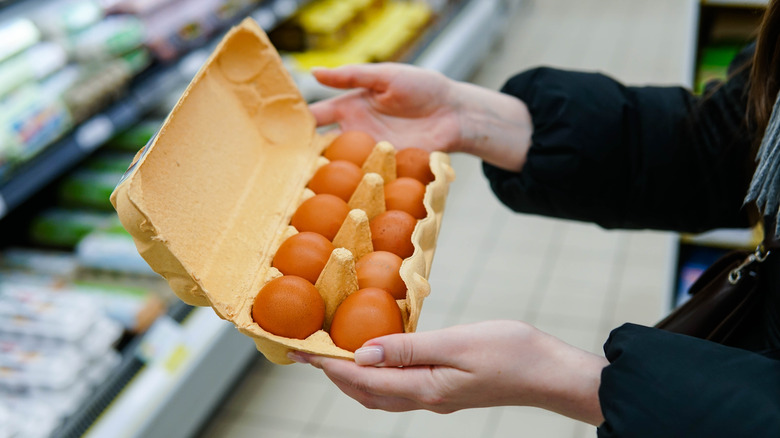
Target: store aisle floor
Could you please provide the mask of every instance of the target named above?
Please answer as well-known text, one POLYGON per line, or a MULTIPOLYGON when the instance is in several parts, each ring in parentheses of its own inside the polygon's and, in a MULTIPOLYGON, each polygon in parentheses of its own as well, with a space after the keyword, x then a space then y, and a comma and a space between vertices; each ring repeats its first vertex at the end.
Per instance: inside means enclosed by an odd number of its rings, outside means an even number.
MULTIPOLYGON (((490 319, 523 319, 573 345, 598 353, 610 330, 626 321, 652 325, 659 317, 671 287, 670 258, 673 239, 669 233, 606 231, 592 225, 513 214, 495 199, 481 173, 480 163, 469 156, 453 155, 457 179, 452 185, 431 277, 432 293, 423 307, 419 331, 490 319)), ((317 370, 305 365, 275 366, 260 358, 205 427, 200 437, 342 438, 503 437, 594 437, 596 428, 533 408, 509 407, 469 410, 447 415, 418 412, 397 414, 368 410, 341 393, 317 370)), ((496 46, 473 81, 496 90, 512 73, 541 64, 565 68, 599 70, 631 84, 678 84, 685 80, 690 55, 685 48, 693 31, 689 1, 671 0, 526 0, 509 19, 504 41, 496 46)))

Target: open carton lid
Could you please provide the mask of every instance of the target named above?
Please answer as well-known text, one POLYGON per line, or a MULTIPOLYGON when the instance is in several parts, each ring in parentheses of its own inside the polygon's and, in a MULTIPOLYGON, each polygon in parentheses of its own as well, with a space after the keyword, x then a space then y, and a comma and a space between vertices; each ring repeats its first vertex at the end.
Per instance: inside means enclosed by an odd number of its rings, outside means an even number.
MULTIPOLYGON (((290 219, 307 194, 306 185, 322 161, 321 154, 334 135, 318 135, 312 114, 263 30, 252 20, 248 19, 231 29, 189 85, 155 137, 138 155, 110 198, 123 225, 133 237, 140 254, 156 272, 163 276, 180 299, 189 304, 212 307, 221 318, 231 321, 243 333, 253 337, 259 350, 275 363, 290 363, 285 354, 293 349, 335 357, 352 358, 352 353, 336 347, 323 329, 304 340, 284 338, 264 331, 252 320, 251 309, 256 294, 267 282, 281 274, 270 265, 277 248, 295 229, 289 225, 290 219)), ((436 179, 426 187, 425 201, 429 216, 418 222, 413 235, 414 254, 403 262, 401 275, 408 287, 407 299, 400 303, 407 333, 415 330, 422 302, 430 289, 427 282, 449 183, 454 177, 447 154, 432 153, 430 163, 436 179)), ((347 252, 346 269, 355 267, 349 251, 338 248, 331 257, 347 252)))

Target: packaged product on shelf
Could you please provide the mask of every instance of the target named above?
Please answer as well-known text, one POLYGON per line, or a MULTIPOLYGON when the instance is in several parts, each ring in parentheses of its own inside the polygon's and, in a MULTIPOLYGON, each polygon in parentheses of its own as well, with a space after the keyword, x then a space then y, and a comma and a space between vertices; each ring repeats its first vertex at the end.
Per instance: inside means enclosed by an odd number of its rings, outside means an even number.
POLYGON ((59 39, 79 32, 100 21, 105 15, 104 9, 98 1, 92 0, 54 0, 36 9, 35 13, 32 14, 32 19, 38 27, 48 38, 59 39))
POLYGON ((84 337, 97 320, 103 317, 97 304, 87 297, 63 293, 58 293, 47 287, 32 285, 5 283, 0 283, 0 332, 8 336, 41 338, 58 340, 62 342, 77 343, 84 337))
POLYGON ((76 255, 80 265, 88 268, 132 274, 152 276, 158 276, 139 255, 131 236, 122 228, 120 232, 96 231, 89 234, 79 241, 76 247, 76 255))
POLYGON ((79 123, 94 115, 110 103, 124 95, 127 86, 135 75, 147 65, 150 60, 146 49, 140 49, 115 59, 100 63, 92 63, 82 67, 81 74, 78 79, 71 87, 64 91, 63 99, 71 112, 75 122, 79 123))
POLYGON ((146 44, 157 58, 166 61, 172 60, 186 51, 198 46, 205 44, 217 28, 212 17, 218 13, 221 0, 177 0, 152 14, 144 19, 147 35, 146 44))
POLYGON ((51 42, 41 42, 31 47, 0 64, 0 98, 16 88, 30 81, 43 79, 58 70, 64 67, 67 61, 67 53, 61 45, 51 42))
POLYGON ((3 42, 0 46, 0 62, 30 47, 41 40, 41 33, 31 20, 24 18, 17 18, 6 21, 0 23, 0 40, 3 42))
POLYGON ((11 414, 10 409, 2 402, 0 402, 0 438, 12 438, 18 436, 19 431, 17 427, 16 422, 11 414))
POLYGON ((116 225, 117 221, 116 215, 109 212, 97 212, 85 210, 73 210, 58 208, 53 208, 44 211, 33 219, 28 230, 31 240, 35 243, 51 247, 72 248, 84 237, 91 232, 98 229, 107 229, 116 225))
POLYGON ((303 7, 290 19, 272 31, 269 36, 277 50, 292 51, 319 50, 330 50, 335 49, 346 41, 353 30, 366 20, 373 11, 382 7, 386 0, 316 0, 303 7))
POLYGON ((4 370, 0 375, 0 387, 13 389, 38 388, 53 390, 63 389, 73 384, 77 379, 86 366, 85 357, 74 347, 66 344, 58 346, 42 345, 30 340, 16 339, 0 334, 0 368, 4 370))
POLYGON ((56 413, 55 408, 46 403, 45 399, 25 393, 20 393, 6 392, 2 391, 0 394, 0 405, 5 406, 11 416, 10 429, 16 431, 17 435, 10 435, 14 438, 22 437, 29 438, 47 438, 51 436, 61 419, 56 413))
MULTIPOLYGON (((162 124, 162 120, 152 119, 146 119, 119 133, 106 143, 105 149, 130 152, 134 154, 138 152, 143 146, 147 144, 157 131, 162 124)), ((129 167, 130 161, 128 161, 125 167, 125 171, 129 167)))
POLYGON ((109 196, 124 172, 106 171, 100 171, 88 169, 78 169, 66 177, 58 186, 58 198, 62 206, 74 208, 88 208, 107 211, 113 210, 109 200, 109 196))
POLYGON ((396 61, 401 60, 423 33, 433 17, 433 11, 425 2, 388 1, 353 27, 348 36, 336 46, 326 49, 312 49, 301 52, 290 53, 288 63, 293 70, 308 72, 314 66, 335 67, 350 63, 396 61))
MULTIPOLYGON (((66 292, 83 296, 88 298, 94 302, 108 318, 119 324, 129 333, 144 333, 154 321, 165 312, 168 306, 166 300, 155 291, 145 287, 125 284, 121 285, 106 282, 78 280, 69 286, 66 292)), ((135 279, 128 277, 124 283, 132 283, 135 279)), ((92 340, 92 345, 98 345, 97 340, 92 340)), ((109 342, 111 336, 103 340, 109 342)))
MULTIPOLYGON (((40 261, 46 257, 39 255, 31 257, 14 254, 3 258, 0 267, 0 289, 23 290, 33 293, 40 291, 44 293, 60 294, 64 297, 70 296, 86 298, 99 308, 101 314, 112 321, 110 325, 102 323, 106 328, 92 337, 85 337, 80 345, 87 350, 102 349, 114 342, 122 330, 132 333, 142 333, 148 328, 152 321, 165 312, 170 301, 170 292, 162 288, 159 280, 148 276, 128 275, 104 275, 108 272, 97 272, 80 265, 71 273, 62 274, 60 269, 53 269, 47 266, 40 270, 40 261), (21 259, 28 261, 32 258, 40 259, 36 262, 27 264, 10 261, 21 259)), ((22 253, 26 250, 7 250, 3 252, 22 253)), ((33 251, 37 253, 46 253, 43 251, 33 251)))
POLYGON ((116 15, 109 16, 69 38, 68 41, 71 55, 77 59, 84 60, 100 60, 111 59, 128 53, 143 46, 146 36, 144 23, 137 17, 130 15, 116 15))
POLYGON ((5 143, 0 149, 10 150, 9 161, 23 161, 31 158, 47 146, 59 138, 73 126, 72 118, 64 102, 48 88, 48 82, 41 83, 30 83, 12 92, 0 102, 0 139, 5 143))
POLYGON ((173 2, 175 0, 108 0, 105 5, 109 13, 122 13, 140 15, 147 15, 173 2))
POLYGON ((28 273, 33 274, 51 276, 61 279, 71 279, 75 277, 78 269, 78 261, 73 253, 64 251, 38 250, 26 248, 5 248, 0 254, 0 281, 7 281, 8 271, 12 271, 16 274, 28 273))

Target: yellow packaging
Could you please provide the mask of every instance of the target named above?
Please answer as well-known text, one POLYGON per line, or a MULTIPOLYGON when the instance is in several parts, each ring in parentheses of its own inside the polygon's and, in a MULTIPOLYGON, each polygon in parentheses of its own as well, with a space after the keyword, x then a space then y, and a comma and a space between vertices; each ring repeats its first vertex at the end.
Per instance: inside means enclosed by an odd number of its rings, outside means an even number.
MULTIPOLYGON (((251 310, 255 296, 264 284, 281 274, 270 263, 283 240, 297 232, 288 222, 297 208, 312 192, 305 187, 317 168, 328 161, 320 155, 334 135, 318 135, 312 114, 264 32, 254 21, 248 19, 231 29, 189 85, 155 137, 138 155, 110 198, 123 225, 133 237, 139 252, 154 270, 164 277, 180 299, 195 306, 211 306, 217 314, 255 341, 258 349, 271 361, 282 364, 291 363, 285 354, 292 349, 341 358, 354 358, 352 353, 335 346, 326 331, 320 330, 304 340, 284 338, 264 331, 252 319, 251 310)), ((316 285, 327 306, 326 327, 340 301, 356 289, 354 259, 371 248, 367 219, 385 208, 381 183, 394 177, 394 149, 388 143, 379 143, 363 168, 367 174, 349 204, 353 209, 333 242, 337 246, 316 285)), ((430 289, 427 282, 450 181, 454 178, 447 154, 435 152, 429 161, 436 179, 427 186, 424 200, 429 216, 418 222, 412 237, 415 251, 401 266, 401 276, 408 286, 407 299, 399 301, 407 332, 415 331, 423 301, 430 289)))

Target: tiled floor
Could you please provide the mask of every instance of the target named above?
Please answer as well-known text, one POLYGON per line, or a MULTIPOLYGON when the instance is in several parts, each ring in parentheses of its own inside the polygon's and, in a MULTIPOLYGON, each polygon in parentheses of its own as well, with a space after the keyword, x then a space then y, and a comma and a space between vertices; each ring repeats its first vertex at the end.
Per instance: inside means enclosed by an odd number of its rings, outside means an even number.
MULTIPOLYGON (((597 353, 611 329, 626 321, 651 324, 658 320, 671 286, 670 260, 673 237, 667 233, 606 231, 592 225, 513 214, 495 199, 482 176, 479 162, 472 157, 452 156, 458 178, 452 185, 431 277, 432 292, 423 309, 419 330, 427 330, 474 321, 505 318, 526 320, 569 343, 597 353)), ((387 437, 471 437, 490 438, 513 437, 594 437, 593 427, 537 409, 513 407, 471 410, 445 415, 420 412, 397 414, 368 410, 339 392, 319 371, 304 365, 274 366, 260 359, 201 433, 202 437, 342 438, 387 437)), ((689 0, 539 0, 525 2, 511 18, 503 40, 488 57, 473 82, 495 89, 512 73, 540 64, 577 69, 600 70, 628 83, 679 84, 687 79, 689 56, 685 48, 692 31, 689 0)))

